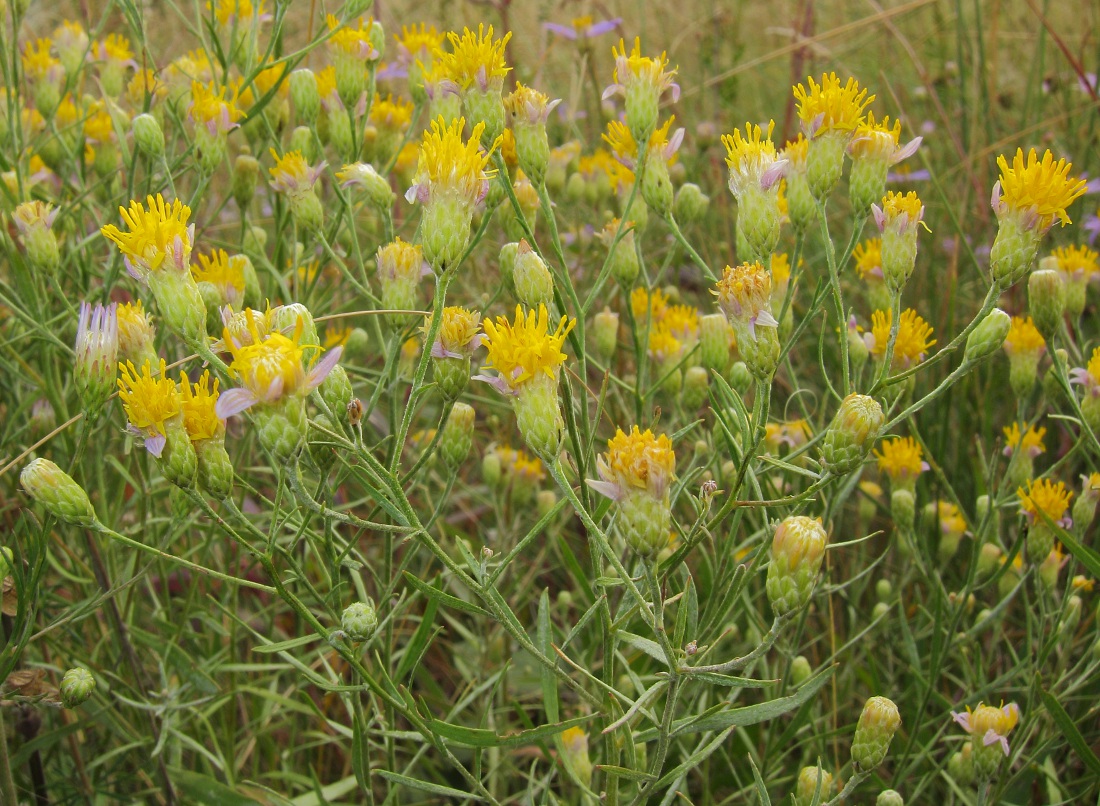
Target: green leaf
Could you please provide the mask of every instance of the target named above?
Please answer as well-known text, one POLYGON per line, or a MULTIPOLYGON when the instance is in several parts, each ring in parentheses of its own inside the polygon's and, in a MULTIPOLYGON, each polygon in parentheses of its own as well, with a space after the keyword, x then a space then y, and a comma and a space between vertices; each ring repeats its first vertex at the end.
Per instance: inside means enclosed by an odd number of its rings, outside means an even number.
POLYGON ((436 628, 434 620, 439 605, 436 599, 429 599, 419 625, 404 651, 394 677, 399 681, 405 680, 407 675, 412 672, 423 656, 431 642, 436 628))
POLYGON ((187 802, 202 804, 221 804, 225 806, 255 806, 264 802, 244 795, 226 786, 215 779, 203 774, 187 770, 173 769, 170 774, 173 782, 186 797, 187 802))
POLYGON ((310 635, 300 637, 280 642, 251 647, 252 653, 265 654, 272 654, 307 645, 324 638, 320 635, 315 633, 310 635))
POLYGON ((442 591, 438 588, 422 580, 406 570, 404 576, 408 584, 427 597, 449 608, 476 615, 488 617, 489 613, 478 605, 466 601, 442 591))
MULTIPOLYGON (((539 604, 537 630, 537 644, 540 651, 546 658, 556 658, 552 644, 552 627, 550 618, 548 589, 544 589, 540 597, 539 604)), ((544 709, 549 722, 555 722, 559 720, 558 697, 558 691, 553 671, 541 663, 539 667, 544 709)))
POLYGON ((612 776, 639 782, 647 782, 656 780, 656 776, 645 772, 612 765, 596 765, 595 769, 612 776))
POLYGON ((650 640, 629 632, 620 630, 616 633, 617 637, 630 646, 639 650, 667 666, 667 662, 663 650, 657 642, 650 640))
POLYGON ((738 677, 716 673, 701 673, 691 676, 696 680, 720 686, 734 688, 762 688, 774 685, 780 680, 770 679, 759 679, 738 677))
POLYGON ((1065 737, 1083 763, 1091 770, 1094 775, 1100 776, 1100 761, 1076 726, 1072 719, 1053 695, 1045 690, 1041 690, 1042 699, 1046 708, 1065 737))
POLYGON ((1061 528, 1057 528, 1057 532, 1063 544, 1085 567, 1093 577, 1100 577, 1100 554, 1079 542, 1073 534, 1061 528))
POLYGON ((472 794, 448 787, 423 781, 388 771, 380 769, 373 771, 379 776, 393 783, 412 789, 437 795, 465 800, 473 800, 482 801, 482 798, 472 794))
POLYGON ((556 735, 569 728, 583 724, 595 718, 597 714, 590 714, 551 724, 544 725, 533 729, 501 735, 490 729, 469 728, 432 719, 429 724, 431 732, 452 743, 468 747, 480 748, 501 747, 517 747, 535 743, 542 739, 556 735))
POLYGON ((760 806, 771 806, 771 801, 759 771, 750 753, 748 758, 753 774, 760 806))

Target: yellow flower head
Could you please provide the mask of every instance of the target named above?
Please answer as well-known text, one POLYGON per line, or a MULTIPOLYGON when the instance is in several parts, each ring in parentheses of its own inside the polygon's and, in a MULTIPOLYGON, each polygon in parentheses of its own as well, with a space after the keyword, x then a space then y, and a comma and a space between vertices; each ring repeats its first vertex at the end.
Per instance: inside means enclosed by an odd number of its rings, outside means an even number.
POLYGON ((807 79, 808 90, 800 83, 793 89, 803 130, 807 137, 811 138, 835 131, 846 133, 854 132, 863 122, 863 111, 876 97, 868 96, 866 89, 861 89, 855 79, 849 78, 843 86, 835 73, 823 74, 820 85, 811 77, 807 79))
POLYGON ((560 367, 568 357, 561 351, 566 337, 576 324, 576 320, 562 316, 555 330, 550 332, 549 314, 545 306, 540 304, 537 310, 530 310, 525 315, 521 307, 517 305, 514 323, 509 323, 506 317, 498 317, 495 322, 486 319, 483 324, 488 355, 486 369, 494 369, 508 389, 515 392, 527 382, 540 374, 555 380, 560 367))
MULTIPOLYGON (((432 346, 431 353, 436 358, 450 357, 455 358, 466 358, 480 345, 480 312, 456 306, 444 307, 442 320, 436 340, 432 346)), ((432 316, 428 315, 421 330, 427 335, 432 324, 432 316)))
POLYGON ((32 200, 18 205, 12 213, 13 222, 21 234, 26 235, 35 230, 51 228, 60 208, 54 208, 50 203, 37 200, 32 200))
POLYGON ((1045 349, 1045 341, 1035 326, 1031 317, 1015 317, 1011 318, 1010 327, 1003 346, 1004 350, 1009 356, 1022 355, 1033 355, 1037 358, 1045 349))
POLYGON ((783 176, 788 164, 787 160, 779 155, 771 139, 775 121, 770 121, 765 131, 760 126, 746 123, 744 136, 736 128, 732 135, 722 135, 722 142, 727 151, 726 163, 729 169, 728 183, 731 192, 739 199, 750 187, 765 190, 772 188, 783 176))
POLYGON ((550 112, 560 103, 560 99, 552 100, 545 94, 529 86, 525 86, 517 81, 515 90, 504 99, 505 108, 510 114, 514 123, 524 124, 532 126, 546 123, 550 112))
MULTIPOLYGON (((771 263, 771 271, 773 290, 785 290, 790 279, 791 273, 790 256, 784 252, 782 253, 773 253, 771 263)), ((801 267, 804 261, 800 258, 799 265, 801 267)))
POLYGON ((747 323, 750 334, 754 334, 756 326, 778 327, 778 323, 769 310, 772 291, 772 280, 770 272, 760 262, 746 263, 733 267, 726 267, 714 293, 718 296, 718 303, 723 312, 734 322, 747 323))
POLYGON ((380 128, 402 133, 411 125, 413 109, 413 104, 401 98, 388 94, 384 97, 376 95, 371 107, 369 117, 371 123, 380 128))
POLYGON ((369 18, 365 21, 361 16, 357 22, 357 26, 353 28, 349 25, 342 26, 337 18, 330 13, 326 17, 327 26, 332 33, 328 41, 330 48, 337 54, 351 57, 360 61, 377 60, 381 54, 371 45, 370 37, 373 19, 369 18))
POLYGON ((1064 482, 1052 483, 1048 478, 1037 480, 1028 480, 1028 488, 1026 492, 1022 486, 1017 489, 1017 495, 1020 500, 1021 509, 1030 524, 1042 519, 1040 511, 1056 523, 1065 527, 1071 525, 1066 516, 1073 493, 1066 489, 1064 482))
POLYGON ((922 458, 922 450, 918 443, 911 437, 899 438, 882 442, 881 447, 881 452, 875 452, 879 470, 886 473, 895 484, 900 481, 913 481, 928 467, 922 458))
MULTIPOLYGON (((906 369, 923 360, 928 349, 936 343, 936 339, 929 339, 934 330, 912 309, 906 309, 901 315, 894 349, 892 369, 906 369)), ((884 357, 888 344, 892 321, 892 311, 883 311, 879 310, 872 315, 872 332, 865 336, 872 355, 878 358, 884 357)))
POLYGON ((461 35, 451 31, 447 35, 453 49, 449 53, 437 47, 432 54, 443 75, 464 92, 475 86, 480 92, 485 92, 492 86, 498 89, 502 86, 504 78, 510 70, 505 61, 505 50, 512 33, 508 32, 495 41, 493 27, 479 24, 477 33, 465 27, 461 35))
POLYGON ((218 24, 224 27, 230 27, 235 24, 249 23, 254 20, 261 20, 267 17, 264 6, 263 0, 254 6, 251 0, 216 0, 216 3, 208 2, 207 9, 213 11, 218 24))
POLYGON ((198 382, 192 385, 186 375, 181 373, 179 388, 181 398, 184 426, 192 442, 214 438, 224 431, 224 422, 216 415, 216 405, 219 395, 219 381, 215 378, 211 387, 209 371, 205 371, 198 382))
POLYGON ((165 98, 168 92, 168 86, 161 81, 152 69, 146 68, 137 71, 127 84, 126 95, 129 102, 135 110, 141 110, 145 108, 145 100, 149 97, 150 107, 165 98))
POLYGON ((966 522, 956 506, 949 502, 937 501, 937 516, 942 534, 948 534, 961 535, 966 532, 966 522))
POLYGON ((134 303, 121 303, 117 309, 117 317, 119 350, 122 355, 130 358, 138 356, 147 348, 151 347, 155 334, 155 329, 150 316, 145 312, 141 301, 137 299, 134 303))
POLYGON ((120 207, 119 212, 128 230, 124 232, 114 225, 106 225, 99 230, 106 238, 115 243, 126 258, 131 272, 138 276, 160 269, 170 256, 170 266, 178 271, 186 271, 189 264, 193 226, 187 226, 191 210, 177 199, 168 205, 160 194, 155 197, 147 197, 147 208, 137 201, 131 201, 129 209, 120 207))
POLYGON ((1096 347, 1093 352, 1085 368, 1075 368, 1070 371, 1071 383, 1082 385, 1090 396, 1095 397, 1100 396, 1100 347, 1096 347))
POLYGON ((597 467, 601 482, 587 482, 599 492, 616 501, 635 490, 644 490, 657 499, 666 495, 675 471, 675 456, 670 439, 665 434, 655 435, 648 429, 643 432, 635 425, 628 435, 618 428, 614 437, 608 440, 608 451, 597 459, 597 467))
POLYGON ((244 256, 240 255, 229 256, 224 249, 216 249, 208 255, 200 254, 198 258, 198 265, 191 265, 191 273, 196 282, 207 282, 217 288, 223 299, 234 307, 238 307, 243 300, 245 286, 244 269, 244 256))
POLYGON ((272 178, 271 185, 274 190, 285 193, 291 196, 311 191, 325 168, 325 162, 315 168, 310 166, 300 151, 288 152, 281 156, 272 148, 270 152, 276 163, 269 171, 272 178))
POLYGON ((972 712, 968 706, 966 714, 952 711, 952 718, 968 733, 984 746, 999 743, 1005 755, 1009 755, 1009 746, 1007 737, 1017 725, 1019 717, 1019 709, 1015 702, 997 707, 980 703, 972 712))
POLYGON ((53 44, 49 38, 39 38, 34 41, 29 41, 25 44, 22 56, 22 64, 24 73, 28 80, 34 82, 50 80, 59 82, 61 75, 61 62, 53 57, 50 52, 53 44))
POLYGON ((795 140, 787 142, 782 151, 780 156, 788 161, 789 170, 796 171, 805 171, 808 154, 809 145, 809 141, 800 133, 795 140))
POLYGON ((1057 261, 1057 269, 1070 279, 1090 279, 1100 273, 1100 265, 1098 253, 1087 247, 1074 245, 1053 250, 1053 255, 1057 261))
MULTIPOLYGON (((437 198, 460 199, 471 205, 476 204, 488 190, 488 181, 494 172, 485 170, 492 154, 481 150, 479 145, 485 125, 482 121, 475 125, 468 140, 463 140, 464 118, 454 119, 447 125, 441 116, 431 122, 431 129, 425 131, 420 147, 418 163, 413 185, 405 196, 409 201, 418 200, 424 203, 437 198)), ((493 147, 499 146, 499 140, 493 147)))
POLYGON ((638 155, 637 146, 627 126, 619 120, 608 121, 606 132, 601 135, 602 140, 606 142, 614 156, 621 161, 636 161, 638 155))
POLYGON ((603 93, 604 100, 616 94, 627 95, 633 88, 640 88, 659 97, 666 89, 672 89, 672 99, 674 103, 679 100, 680 87, 674 81, 676 69, 668 70, 668 60, 665 51, 656 58, 645 57, 641 55, 640 39, 636 37, 631 50, 628 55, 623 39, 618 44, 618 49, 613 45, 612 52, 615 62, 613 82, 603 93))
POLYGON ((1071 586, 1075 591, 1086 592, 1092 592, 1095 584, 1093 580, 1088 578, 1083 575, 1075 575, 1071 581, 1071 586))
POLYGON ((669 306, 668 298, 660 288, 656 288, 650 293, 643 287, 638 286, 631 293, 631 307, 635 319, 641 321, 651 316, 656 321, 663 319, 669 306))
POLYGON ((316 77, 318 92, 322 100, 322 105, 326 109, 330 111, 337 108, 342 108, 339 98, 336 83, 336 75, 334 66, 330 65, 316 72, 316 77))
POLYGON ((513 449, 509 447, 497 447, 494 452, 500 457, 503 470, 509 475, 524 483, 538 483, 545 479, 546 473, 543 463, 538 459, 521 450, 513 449))
POLYGON ((1018 450, 1025 452, 1028 456, 1033 458, 1045 452, 1045 447, 1043 439, 1047 430, 1044 426, 1037 429, 1030 425, 1022 433, 1019 422, 1014 422, 1011 426, 1002 428, 1006 445, 1004 451, 1005 456, 1010 456, 1018 450))
POLYGON ((337 347, 342 347, 346 345, 350 338, 352 329, 350 325, 329 324, 326 328, 323 345, 324 350, 328 350, 337 347))
POLYGON ((110 141, 114 133, 114 125, 103 101, 97 101, 89 105, 83 125, 83 132, 86 138, 96 143, 106 143, 110 141))
POLYGON ((871 238, 860 243, 853 250, 852 255, 857 273, 861 279, 866 280, 872 278, 883 279, 881 248, 881 238, 871 238))
POLYGON ((166 422, 181 413, 181 400, 177 384, 167 376, 166 362, 161 358, 157 377, 151 375, 149 363, 145 363, 139 373, 131 361, 120 365, 118 382, 119 396, 131 427, 152 442, 152 446, 147 446, 154 455, 159 455, 157 436, 163 438, 166 434, 166 422))
POLYGON ((903 147, 899 144, 901 129, 900 119, 891 126, 889 116, 885 116, 881 122, 876 122, 873 112, 869 112, 866 121, 860 123, 856 128, 847 150, 854 160, 864 159, 882 162, 893 165, 914 154, 923 139, 919 136, 903 147))
POLYGON ((1072 222, 1065 209, 1086 192, 1086 181, 1069 176, 1072 165, 1062 158, 1056 164, 1050 150, 1045 152, 1040 162, 1033 148, 1025 159, 1022 149, 1018 149, 1010 165, 1003 155, 998 157, 998 165, 1001 171, 1000 180, 994 185, 992 207, 999 218, 1007 214, 1023 216, 1025 228, 1046 232, 1057 218, 1063 226, 1072 222))
POLYGON ((398 45, 402 63, 410 63, 416 58, 424 59, 442 45, 444 36, 433 27, 420 23, 419 25, 407 26, 403 25, 400 35, 394 33, 394 38, 398 45))
POLYGON ((133 63, 134 55, 128 39, 117 33, 107 35, 98 47, 98 55, 101 60, 122 64, 133 63))
POLYGON ((417 244, 412 244, 397 238, 391 243, 381 246, 378 251, 376 260, 380 276, 385 280, 418 280, 429 270, 424 260, 421 246, 417 244))
POLYGON ((889 190, 882 201, 881 207, 872 204, 872 212, 881 232, 889 227, 899 231, 914 230, 919 226, 928 226, 923 223, 924 207, 914 190, 904 194, 889 190))
POLYGON ((671 305, 664 313, 660 321, 673 335, 682 340, 692 340, 697 337, 700 326, 699 310, 693 306, 685 305, 671 305))
POLYGON ((650 327, 647 350, 649 356, 659 363, 662 364, 671 359, 677 358, 682 354, 683 342, 670 329, 666 321, 659 321, 650 327))

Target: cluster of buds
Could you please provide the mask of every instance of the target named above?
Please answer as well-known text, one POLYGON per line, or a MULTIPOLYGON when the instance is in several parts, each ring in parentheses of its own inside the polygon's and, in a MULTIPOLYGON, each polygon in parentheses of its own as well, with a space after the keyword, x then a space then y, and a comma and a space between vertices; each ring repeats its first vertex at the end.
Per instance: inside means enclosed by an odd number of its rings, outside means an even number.
POLYGON ((608 451, 596 459, 600 479, 587 481, 590 488, 614 501, 615 526, 618 533, 629 547, 643 557, 652 558, 668 545, 671 524, 670 490, 675 471, 675 455, 669 438, 663 434, 655 436, 651 430, 641 431, 635 425, 628 435, 618 428, 615 436, 608 441, 608 451))

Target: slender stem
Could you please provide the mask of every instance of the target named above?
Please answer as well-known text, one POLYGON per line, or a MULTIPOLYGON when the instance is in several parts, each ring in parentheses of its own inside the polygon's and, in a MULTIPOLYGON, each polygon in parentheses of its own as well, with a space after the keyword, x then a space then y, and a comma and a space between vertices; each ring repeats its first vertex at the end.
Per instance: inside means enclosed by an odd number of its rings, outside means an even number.
POLYGON ((826 252, 830 283, 840 334, 839 343, 840 347, 844 396, 851 394, 851 383, 848 350, 846 322, 846 312, 844 306, 834 245, 830 235, 824 201, 820 201, 818 205, 818 212, 823 240, 826 252))
MULTIPOLYGON (((870 772, 854 772, 845 784, 842 790, 834 797, 827 802, 824 806, 837 806, 845 801, 850 794, 870 775, 870 772)), ((982 803, 979 797, 979 806, 982 803)))
POLYGON ((18 804, 13 776, 11 770, 7 739, 7 726, 0 711, 0 799, 5 804, 18 804))
POLYGON ((791 615, 775 617, 772 626, 759 645, 746 655, 723 663, 704 666, 681 666, 679 670, 682 674, 687 675, 705 673, 714 673, 723 674, 743 668, 764 655, 771 649, 785 625, 790 621, 791 615))

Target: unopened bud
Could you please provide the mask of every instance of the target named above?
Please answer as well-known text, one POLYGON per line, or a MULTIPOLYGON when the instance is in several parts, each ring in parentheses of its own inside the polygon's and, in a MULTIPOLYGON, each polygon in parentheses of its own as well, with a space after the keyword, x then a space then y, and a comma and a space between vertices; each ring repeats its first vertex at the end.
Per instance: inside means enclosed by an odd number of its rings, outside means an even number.
POLYGON ((529 245, 526 240, 521 240, 518 246, 513 271, 513 281, 517 296, 526 306, 536 309, 541 305, 550 307, 553 302, 554 280, 544 261, 529 245))
POLYGON ((799 655, 792 660, 790 668, 790 681, 793 686, 798 687, 808 679, 812 673, 812 668, 808 660, 805 656, 799 655))
POLYGON ((828 538, 824 528, 819 520, 803 516, 791 516, 782 521, 776 530, 771 547, 771 561, 769 565, 766 584, 767 596, 777 616, 786 615, 802 608, 807 604, 813 591, 822 562, 828 538))
POLYGON ((995 307, 975 328, 967 339, 964 356, 967 362, 976 362, 985 358, 1001 348, 1007 336, 1011 323, 1011 318, 1007 313, 995 307))
POLYGON ((706 315, 700 318, 699 342, 700 348, 700 360, 704 368, 723 373, 729 364, 730 352, 730 326, 724 313, 715 313, 706 315))
POLYGON ((456 402, 444 426, 440 442, 440 452, 447 467, 452 471, 458 468, 465 460, 470 450, 472 443, 472 437, 476 415, 473 407, 461 402, 456 402))
POLYGON ((20 480, 25 491, 30 497, 44 506, 48 512, 63 521, 87 527, 92 525, 96 520, 94 509, 85 491, 72 478, 53 462, 43 458, 37 458, 28 464, 21 473, 20 480))
POLYGON ((866 395, 852 394, 845 398, 823 439, 821 451, 823 467, 834 475, 844 475, 859 468, 883 426, 885 418, 880 405, 872 398, 866 395))
POLYGON ((356 602, 348 606, 344 611, 341 618, 341 628, 353 642, 361 642, 369 640, 375 632, 378 626, 378 618, 373 602, 369 600, 362 602, 356 602))
POLYGON ((684 407, 687 412, 696 412, 708 398, 709 374, 706 369, 698 366, 688 367, 684 373, 681 393, 684 407))
POLYGON ((890 789, 880 792, 876 799, 875 806, 905 806, 903 797, 895 790, 890 789))
POLYGON ((79 706, 90 698, 96 687, 96 683, 89 671, 81 667, 75 667, 65 672, 60 683, 61 702, 64 707, 70 709, 79 706))
POLYGON ((834 779, 833 775, 816 766, 808 766, 801 769, 792 798, 792 806, 810 806, 815 803, 822 804, 829 801, 834 787, 834 779))
POLYGON ((1030 275, 1028 282, 1028 302, 1029 312, 1036 327, 1048 344, 1061 329, 1066 303, 1065 284, 1061 273, 1054 269, 1041 268, 1030 275))
POLYGON ((695 183, 687 183, 682 185, 676 194, 674 206, 674 215, 679 222, 692 223, 701 219, 705 216, 708 209, 710 200, 695 183))
POLYGON ((540 490, 536 495, 536 507, 538 515, 541 518, 550 513, 557 504, 558 499, 556 493, 552 490, 540 490))
POLYGON ((165 149, 165 141, 163 133, 155 117, 147 112, 133 118, 131 125, 135 144, 150 159, 159 160, 163 157, 165 149))
POLYGON ((884 759, 894 736, 901 723, 899 711, 894 702, 887 698, 876 695, 866 702, 858 722, 852 744, 852 754, 853 764, 856 770, 862 772, 870 771, 879 765, 884 759))
POLYGON ((291 73, 288 80, 290 97, 293 104, 296 116, 300 124, 311 127, 316 125, 321 106, 321 101, 315 74, 309 68, 300 68, 291 73))
POLYGON ((605 364, 609 364, 613 357, 618 344, 619 314, 605 307, 603 311, 597 314, 594 319, 593 334, 597 357, 605 364))
POLYGON ((247 210, 254 196, 260 170, 259 162, 249 154, 241 154, 235 160, 231 186, 231 193, 242 213, 247 210))

